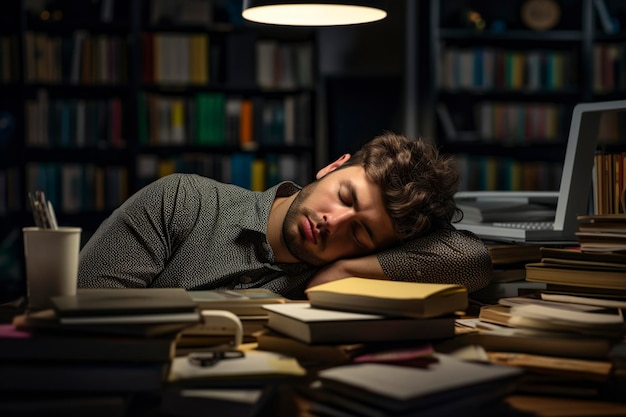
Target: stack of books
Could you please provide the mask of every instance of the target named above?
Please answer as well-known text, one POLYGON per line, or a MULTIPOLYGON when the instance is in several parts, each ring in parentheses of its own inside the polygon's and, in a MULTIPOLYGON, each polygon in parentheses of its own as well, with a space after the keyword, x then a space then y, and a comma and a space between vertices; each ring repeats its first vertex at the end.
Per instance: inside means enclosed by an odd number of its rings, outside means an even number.
POLYGON ((493 268, 491 272, 490 283, 485 287, 471 294, 471 299, 483 304, 491 304, 496 303, 499 298, 516 296, 539 289, 545 288, 544 284, 526 281, 526 264, 540 261, 541 255, 540 251, 541 245, 537 244, 524 244, 488 243, 487 245, 491 258, 493 268))
POLYGON ((263 306, 269 313, 267 330, 258 337, 258 347, 286 353, 302 360, 324 362, 310 385, 300 387, 299 392, 308 398, 311 412, 316 415, 343 416, 452 415, 490 412, 504 404, 500 399, 514 390, 516 382, 524 372, 515 367, 466 362, 435 351, 434 344, 455 338, 455 320, 468 306, 467 288, 458 285, 402 282, 351 277, 308 288, 308 302, 293 302, 263 306))
POLYGON ((610 214, 608 215, 590 215, 578 216, 578 230, 576 234, 579 246, 575 248, 541 248, 541 258, 539 262, 526 264, 526 281, 546 284, 546 290, 551 292, 626 299, 626 281, 624 277, 626 270, 626 214, 610 214))
POLYGON ((308 344, 391 342, 440 339, 453 336, 455 312, 462 312, 468 305, 467 289, 463 286, 450 284, 434 284, 403 282, 351 277, 315 286, 307 290, 308 302, 296 302, 263 306, 268 312, 267 328, 308 344))
POLYGON ((620 252, 607 252, 587 251, 580 248, 567 249, 549 248, 541 248, 542 255, 541 262, 526 264, 527 281, 544 283, 548 292, 566 293, 608 298, 619 298, 626 299, 626 281, 624 277, 626 273, 626 253, 620 252))
POLYGON ((288 354, 309 365, 335 365, 352 362, 357 356, 386 349, 429 344, 431 342, 453 337, 455 333, 455 313, 464 311, 468 305, 467 288, 457 285, 402 282, 351 277, 307 289, 308 301, 267 305, 263 307, 268 313, 267 329, 257 333, 258 349, 288 354))
POLYGON ((433 362, 423 366, 402 366, 380 363, 363 363, 338 366, 320 371, 317 379, 307 391, 311 399, 310 410, 316 415, 339 416, 449 416, 456 415, 471 416, 494 415, 509 415, 510 410, 500 399, 514 391, 518 380, 523 373, 519 368, 463 361, 444 354, 436 354, 433 362))
POLYGON ((576 235, 582 250, 590 252, 626 252, 626 214, 611 214, 578 216, 579 231, 576 235))
POLYGON ((164 386, 165 377, 175 355, 177 337, 181 330, 198 322, 200 317, 195 305, 183 289, 79 289, 75 296, 53 297, 54 309, 16 316, 13 323, 0 325, 0 388, 1 396, 0 415, 98 415, 123 416, 138 401, 157 395, 164 386))
MULTIPOLYGON (((502 298, 498 304, 482 307, 477 321, 473 321, 476 331, 467 333, 461 338, 463 343, 482 346, 488 353, 490 360, 495 363, 521 367, 527 371, 524 382, 518 389, 522 392, 535 394, 540 393, 579 397, 599 397, 605 389, 613 371, 613 364, 610 355, 613 348, 624 341, 625 325, 621 308, 626 308, 626 304, 606 300, 548 294, 540 294, 536 296, 502 298)), ((464 324, 471 325, 472 320, 460 320, 464 324)))

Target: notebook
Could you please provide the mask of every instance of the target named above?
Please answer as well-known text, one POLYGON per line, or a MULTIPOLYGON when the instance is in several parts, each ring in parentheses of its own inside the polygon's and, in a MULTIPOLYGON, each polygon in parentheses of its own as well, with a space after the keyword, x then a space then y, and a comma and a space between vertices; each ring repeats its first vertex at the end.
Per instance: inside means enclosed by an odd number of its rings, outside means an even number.
MULTIPOLYGON (((477 202, 483 199, 498 199, 502 201, 512 200, 533 202, 533 198, 547 199, 556 198, 555 218, 524 222, 515 221, 507 222, 503 221, 478 223, 464 221, 454 224, 459 229, 472 231, 482 239, 486 240, 549 244, 577 243, 575 234, 578 229, 577 215, 588 214, 592 180, 592 173, 597 143, 601 113, 609 111, 626 111, 626 100, 609 101, 577 104, 573 110, 559 192, 524 192, 506 191, 466 192, 457 194, 457 201, 464 198, 464 204, 473 197, 477 202)), ((533 217, 529 214, 529 220, 533 217)))

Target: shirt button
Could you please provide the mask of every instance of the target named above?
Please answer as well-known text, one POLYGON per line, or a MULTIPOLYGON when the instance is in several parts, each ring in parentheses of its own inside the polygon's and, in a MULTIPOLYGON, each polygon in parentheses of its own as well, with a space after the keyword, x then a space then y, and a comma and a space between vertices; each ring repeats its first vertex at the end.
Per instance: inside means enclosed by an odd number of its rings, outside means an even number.
POLYGON ((247 284, 251 282, 252 282, 252 278, 248 276, 242 276, 239 281, 243 284, 247 284))

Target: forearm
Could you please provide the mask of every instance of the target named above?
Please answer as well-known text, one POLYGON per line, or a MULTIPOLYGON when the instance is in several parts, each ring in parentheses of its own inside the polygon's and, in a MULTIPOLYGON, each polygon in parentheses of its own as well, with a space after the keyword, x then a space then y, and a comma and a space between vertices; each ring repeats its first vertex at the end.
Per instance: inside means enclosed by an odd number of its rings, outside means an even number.
POLYGON ((364 257, 338 260, 323 268, 309 281, 308 286, 309 287, 344 278, 354 276, 378 279, 387 279, 387 278, 375 254, 364 257))

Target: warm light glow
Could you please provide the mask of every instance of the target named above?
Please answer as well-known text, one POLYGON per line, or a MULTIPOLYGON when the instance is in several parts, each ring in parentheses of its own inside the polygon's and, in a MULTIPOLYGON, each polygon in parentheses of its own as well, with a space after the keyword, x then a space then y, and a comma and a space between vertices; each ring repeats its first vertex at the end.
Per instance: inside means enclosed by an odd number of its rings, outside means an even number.
POLYGON ((385 11, 371 7, 352 5, 314 4, 278 4, 250 8, 243 10, 242 14, 245 19, 256 22, 282 25, 305 26, 323 26, 346 25, 373 22, 385 18, 387 14, 385 11))

